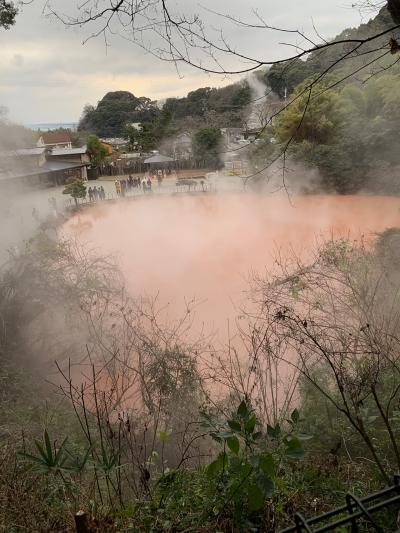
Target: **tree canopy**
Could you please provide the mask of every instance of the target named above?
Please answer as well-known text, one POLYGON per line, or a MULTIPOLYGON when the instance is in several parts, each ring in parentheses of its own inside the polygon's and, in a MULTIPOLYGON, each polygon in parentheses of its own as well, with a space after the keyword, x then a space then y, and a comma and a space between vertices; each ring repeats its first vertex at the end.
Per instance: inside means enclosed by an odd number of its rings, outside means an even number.
POLYGON ((108 153, 106 148, 102 144, 97 136, 92 134, 87 137, 87 150, 89 154, 92 164, 99 165, 104 158, 108 153))
POLYGON ((76 207, 78 204, 78 198, 86 198, 86 187, 82 180, 78 178, 71 177, 67 179, 64 187, 63 194, 72 196, 71 197, 74 199, 76 207))
POLYGON ((203 162, 207 165, 212 166, 219 166, 220 158, 219 150, 222 142, 222 135, 220 129, 212 126, 200 129, 194 134, 192 141, 194 157, 198 160, 203 162))
POLYGON ((169 111, 174 119, 181 119, 187 117, 200 117, 205 118, 209 112, 214 112, 222 116, 226 126, 232 126, 237 125, 237 121, 240 113, 251 101, 251 90, 247 82, 243 82, 229 85, 221 88, 215 88, 205 87, 189 92, 187 96, 182 98, 168 98, 164 105, 164 110, 169 111))
POLYGON ((313 91, 304 91, 313 78, 306 80, 297 87, 292 94, 293 103, 280 113, 273 124, 264 135, 265 140, 263 145, 256 150, 273 162, 284 149, 294 161, 305 164, 307 168, 315 168, 319 171, 322 189, 342 193, 352 193, 362 190, 377 192, 396 193, 400 192, 400 184, 397 178, 400 167, 400 152, 397 146, 397 133, 400 127, 400 68, 396 66, 389 71, 382 71, 364 83, 365 79, 351 79, 343 85, 333 87, 336 77, 327 77, 316 86, 313 91), (271 146, 270 138, 275 136, 276 144, 271 146))
POLYGON ((132 93, 125 91, 116 91, 112 92, 108 92, 98 103, 96 107, 91 105, 86 105, 79 123, 78 129, 92 132, 101 137, 117 137, 122 136, 125 128, 128 124, 134 122, 151 121, 158 115, 159 111, 155 103, 148 98, 144 97, 135 97, 132 93))

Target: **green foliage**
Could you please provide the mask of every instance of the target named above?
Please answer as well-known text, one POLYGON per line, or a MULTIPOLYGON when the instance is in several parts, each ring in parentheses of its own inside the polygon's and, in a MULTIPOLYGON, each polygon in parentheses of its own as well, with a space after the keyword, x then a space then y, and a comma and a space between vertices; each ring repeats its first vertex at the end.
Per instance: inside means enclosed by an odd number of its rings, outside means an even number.
POLYGON ((313 74, 313 70, 311 64, 300 59, 296 59, 288 63, 281 63, 273 66, 266 71, 264 78, 266 84, 281 98, 288 96, 293 92, 293 90, 307 78, 313 74))
POLYGON ((86 198, 86 187, 82 180, 78 178, 71 178, 67 179, 64 187, 63 194, 67 194, 71 196, 75 201, 75 205, 78 205, 77 198, 86 198))
MULTIPOLYGON (((387 47, 387 39, 384 35, 373 43, 363 45, 362 54, 340 61, 336 60, 347 52, 346 45, 340 44, 310 54, 305 62, 299 59, 271 67, 265 74, 265 82, 282 98, 287 93, 287 102, 294 102, 276 119, 273 135, 280 143, 273 154, 269 153, 271 147, 265 142, 262 152, 268 157, 277 157, 285 144, 290 141, 289 153, 292 158, 310 168, 317 168, 321 177, 321 189, 331 192, 352 193, 365 189, 374 192, 399 193, 400 184, 397 178, 400 157, 395 141, 400 122, 400 69, 389 55, 379 61, 383 71, 373 72, 373 78, 367 64, 378 55, 377 44, 387 47), (306 110, 309 95, 306 86, 329 69, 330 75, 325 74, 314 87, 306 110), (356 79, 353 72, 359 72, 356 79)), ((354 29, 346 29, 333 40, 367 38, 393 27, 392 17, 385 6, 376 17, 354 29)))
MULTIPOLYGON (((273 148, 276 155, 288 143, 291 157, 311 168, 315 167, 320 171, 322 188, 330 192, 353 193, 363 188, 376 192, 396 193, 400 191, 400 184, 395 178, 400 162, 400 154, 394 145, 400 120, 400 69, 393 67, 391 73, 378 75, 363 85, 358 82, 348 83, 342 87, 328 88, 335 82, 335 78, 326 77, 314 87, 310 99, 307 87, 313 79, 308 79, 295 89, 292 98, 297 98, 277 119, 273 128, 273 133, 279 144, 273 148)), ((262 153, 271 152, 271 146, 266 138, 262 153)))
MULTIPOLYGON (((90 448, 81 456, 71 453, 66 446, 68 438, 67 436, 58 448, 52 444, 47 430, 45 430, 43 436, 43 442, 37 440, 33 441, 39 454, 36 455, 20 451, 19 454, 36 472, 48 474, 59 474, 63 472, 76 473, 82 472, 86 466, 89 458, 90 448)), ((106 461, 106 466, 109 464, 106 461)))
MULTIPOLYGON (((236 527, 243 527, 252 520, 257 522, 257 516, 252 514, 262 509, 267 499, 273 495, 278 478, 279 472, 285 462, 302 458, 304 453, 301 437, 295 434, 300 418, 299 412, 295 409, 287 422, 288 426, 286 430, 277 425, 273 427, 269 425, 264 429, 253 410, 246 400, 243 400, 229 419, 221 421, 209 414, 202 412, 203 425, 210 429, 210 436, 219 444, 222 449, 215 460, 208 465, 206 472, 211 484, 219 494, 219 501, 214 503, 215 512, 224 513, 227 506, 232 506, 232 511, 236 527)), ((303 440, 310 437, 302 435, 303 440)))
POLYGON ((220 157, 218 152, 222 141, 222 135, 220 129, 212 126, 198 130, 194 135, 192 140, 193 152, 195 158, 200 161, 204 161, 206 165, 210 165, 219 166, 220 162, 220 157))
POLYGON ((140 130, 135 127, 131 125, 127 125, 124 129, 124 137, 128 139, 129 143, 129 147, 130 151, 138 150, 140 146, 140 140, 141 134, 140 130))
POLYGON ((124 135, 129 141, 129 146, 130 150, 140 151, 146 153, 157 148, 162 138, 170 133, 169 129, 171 118, 169 111, 164 110, 160 112, 156 119, 151 122, 143 122, 138 129, 132 125, 127 125, 124 130, 124 135))
POLYGON ((275 129, 275 133, 280 143, 285 144, 291 139, 297 143, 307 142, 313 144, 326 144, 334 140, 337 130, 341 123, 342 119, 340 111, 338 95, 333 91, 328 89, 334 80, 328 75, 313 88, 311 96, 307 88, 313 80, 309 79, 299 86, 294 93, 294 98, 297 98, 284 112, 280 114, 276 122, 275 129))
POLYGON ((184 98, 171 98, 167 99, 163 109, 171 113, 173 119, 181 119, 185 117, 192 116, 205 117, 209 112, 213 112, 224 115, 225 126, 237 126, 237 112, 249 104, 251 97, 251 91, 247 82, 243 82, 218 89, 209 87, 201 88, 191 92, 184 98))
POLYGON ((135 97, 132 93, 125 91, 108 92, 98 103, 96 107, 89 105, 85 106, 82 116, 80 120, 78 129, 95 133, 101 137, 119 137, 123 135, 124 130, 127 125, 133 122, 147 122, 152 120, 158 116, 159 111, 154 102, 145 97, 135 97))
POLYGON ((89 154, 92 164, 96 166, 100 164, 102 160, 106 157, 108 153, 106 148, 103 145, 97 136, 92 134, 87 137, 87 150, 89 154))

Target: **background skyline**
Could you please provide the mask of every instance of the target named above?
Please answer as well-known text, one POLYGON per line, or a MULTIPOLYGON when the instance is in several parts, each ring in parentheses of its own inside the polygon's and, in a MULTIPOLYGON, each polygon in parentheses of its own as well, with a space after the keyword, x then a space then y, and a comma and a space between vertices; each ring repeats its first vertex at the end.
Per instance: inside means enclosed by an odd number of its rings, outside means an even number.
MULTIPOLYGON (((160 61, 118 35, 111 36, 107 47, 102 38, 91 39, 84 46, 81 42, 91 34, 89 28, 67 28, 53 17, 45 16, 43 10, 45 4, 44 0, 34 0, 32 4, 24 6, 23 11, 17 18, 16 25, 9 30, 0 32, 0 44, 2 51, 0 58, 0 104, 8 108, 10 120, 26 124, 60 122, 77 122, 85 104, 96 104, 108 91, 127 90, 138 96, 146 96, 156 100, 174 96, 184 96, 190 91, 200 87, 209 86, 216 87, 237 81, 240 77, 209 75, 189 67, 180 70, 179 75, 173 64, 160 61)), ((257 10, 269 24, 283 28, 298 29, 315 38, 314 24, 323 38, 332 38, 346 28, 359 25, 363 20, 359 12, 348 3, 338 0, 326 0, 323 4, 317 0, 308 0, 301 3, 291 0, 283 13, 281 2, 274 0, 254 0, 250 3, 241 0, 234 6, 226 0, 220 0, 217 7, 211 0, 206 0, 200 4, 192 0, 187 1, 176 8, 198 12, 210 30, 221 27, 231 44, 238 47, 246 41, 246 53, 266 59, 281 59, 292 53, 291 47, 280 43, 300 44, 298 37, 264 30, 247 30, 231 24, 227 20, 209 12, 208 8, 248 20, 255 20, 252 8, 257 10)), ((69 0, 53 0, 54 7, 61 13, 68 8, 69 0)))

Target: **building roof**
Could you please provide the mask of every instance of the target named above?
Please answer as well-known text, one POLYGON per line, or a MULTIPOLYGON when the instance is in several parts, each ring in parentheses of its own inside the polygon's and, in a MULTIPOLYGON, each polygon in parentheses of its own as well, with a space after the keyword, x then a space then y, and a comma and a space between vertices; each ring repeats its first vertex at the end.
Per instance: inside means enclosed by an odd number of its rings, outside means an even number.
POLYGON ((153 156, 144 160, 144 163, 148 164, 152 164, 161 163, 171 162, 175 161, 173 158, 159 154, 157 154, 153 156))
POLYGON ((11 171, 0 172, 0 180, 20 178, 44 174, 55 172, 63 170, 73 169, 80 168, 87 165, 84 163, 73 163, 65 161, 48 161, 39 167, 27 167, 23 168, 15 169, 11 171))
POLYGON ((61 170, 71 169, 78 168, 88 165, 88 163, 81 163, 75 162, 50 160, 40 167, 39 168, 40 172, 38 173, 43 173, 61 170))
POLYGON ((59 144, 66 143, 71 143, 70 133, 62 131, 60 132, 55 131, 53 132, 48 132, 42 133, 42 135, 41 136, 45 145, 59 144))
POLYGON ((57 156, 78 155, 85 154, 87 151, 87 147, 85 144, 84 146, 76 148, 53 148, 53 149, 49 155, 57 156))
POLYGON ((34 148, 28 148, 11 150, 4 152, 0 152, 0 157, 6 157, 27 156, 37 156, 41 155, 46 152, 46 148, 44 147, 36 147, 34 148))

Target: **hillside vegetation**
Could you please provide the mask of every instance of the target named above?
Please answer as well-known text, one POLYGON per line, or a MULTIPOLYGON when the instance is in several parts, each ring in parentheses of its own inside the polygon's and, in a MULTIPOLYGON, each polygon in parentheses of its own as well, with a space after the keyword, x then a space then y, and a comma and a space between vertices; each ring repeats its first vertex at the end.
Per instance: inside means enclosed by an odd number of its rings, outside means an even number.
MULTIPOLYGON (((301 164, 307 169, 318 169, 320 180, 314 184, 314 190, 344 193, 363 191, 378 193, 399 193, 400 189, 397 177, 400 169, 400 153, 398 149, 397 132, 400 127, 400 72, 397 50, 392 53, 386 49, 389 37, 385 34, 380 41, 368 44, 358 53, 338 62, 339 53, 345 55, 347 50, 344 44, 340 52, 335 48, 312 54, 305 61, 297 60, 285 65, 273 66, 265 75, 265 80, 282 98, 287 90, 287 105, 263 132, 264 143, 255 150, 254 159, 260 165, 267 165, 284 153, 293 161, 301 164)), ((347 29, 335 39, 364 38, 383 31, 394 25, 385 7, 376 18, 356 29, 347 29)), ((299 174, 299 186, 302 178, 299 174)))

